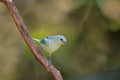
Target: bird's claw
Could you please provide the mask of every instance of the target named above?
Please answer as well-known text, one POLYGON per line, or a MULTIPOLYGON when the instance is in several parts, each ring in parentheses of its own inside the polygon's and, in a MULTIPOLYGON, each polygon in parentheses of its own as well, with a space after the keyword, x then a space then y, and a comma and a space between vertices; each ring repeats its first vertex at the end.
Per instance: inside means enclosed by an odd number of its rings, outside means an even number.
POLYGON ((51 61, 48 61, 48 64, 49 66, 53 64, 52 63, 51 61))

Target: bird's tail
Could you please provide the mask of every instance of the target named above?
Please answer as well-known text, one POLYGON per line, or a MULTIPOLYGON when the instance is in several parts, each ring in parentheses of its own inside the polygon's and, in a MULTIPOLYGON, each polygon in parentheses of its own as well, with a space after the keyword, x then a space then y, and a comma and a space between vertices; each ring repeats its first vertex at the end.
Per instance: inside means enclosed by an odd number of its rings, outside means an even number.
POLYGON ((35 41, 38 42, 40 42, 40 40, 35 38, 31 38, 35 41))
POLYGON ((40 47, 40 40, 35 38, 31 38, 35 41, 35 43, 38 47, 39 49, 40 47))

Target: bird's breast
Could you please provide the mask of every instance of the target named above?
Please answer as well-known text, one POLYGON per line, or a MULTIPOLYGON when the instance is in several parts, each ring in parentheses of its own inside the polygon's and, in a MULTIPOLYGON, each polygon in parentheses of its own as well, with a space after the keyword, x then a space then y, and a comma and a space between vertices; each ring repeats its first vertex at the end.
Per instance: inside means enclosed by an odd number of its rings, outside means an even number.
POLYGON ((49 53, 53 53, 60 47, 60 43, 59 45, 58 42, 51 41, 45 44, 41 44, 41 46, 43 49, 45 51, 49 53))

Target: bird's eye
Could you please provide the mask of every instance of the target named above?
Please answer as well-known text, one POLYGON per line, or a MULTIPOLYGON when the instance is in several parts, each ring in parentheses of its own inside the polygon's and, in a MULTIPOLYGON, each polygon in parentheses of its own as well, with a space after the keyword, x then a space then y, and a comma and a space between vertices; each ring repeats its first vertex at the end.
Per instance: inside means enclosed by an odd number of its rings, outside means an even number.
POLYGON ((59 39, 62 41, 64 39, 59 39))

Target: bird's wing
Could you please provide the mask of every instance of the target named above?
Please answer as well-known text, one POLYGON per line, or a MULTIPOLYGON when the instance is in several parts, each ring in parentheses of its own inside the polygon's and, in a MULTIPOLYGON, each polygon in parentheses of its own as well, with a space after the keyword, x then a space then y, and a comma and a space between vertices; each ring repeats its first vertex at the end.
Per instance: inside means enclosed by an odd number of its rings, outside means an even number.
POLYGON ((46 44, 47 40, 45 38, 41 40, 40 41, 41 44, 46 44))
POLYGON ((47 36, 49 37, 45 37, 44 39, 40 40, 40 43, 45 44, 43 45, 50 43, 48 42, 52 42, 50 41, 55 37, 51 36, 47 36))
POLYGON ((55 37, 53 36, 47 36, 46 39, 53 39, 55 37))
POLYGON ((50 36, 46 37, 44 39, 40 40, 40 44, 45 45, 43 46, 47 45, 45 46, 50 46, 51 43, 53 43, 54 37, 55 36, 50 36))

